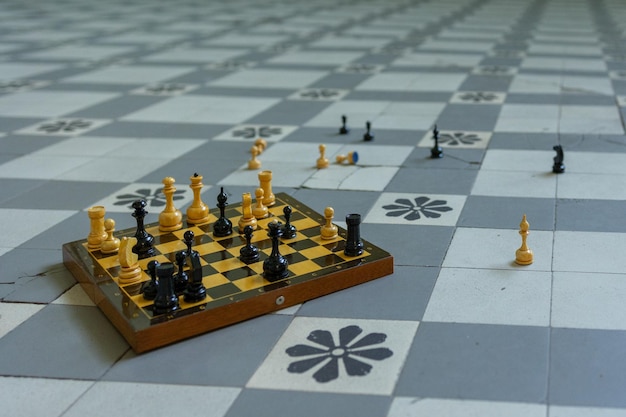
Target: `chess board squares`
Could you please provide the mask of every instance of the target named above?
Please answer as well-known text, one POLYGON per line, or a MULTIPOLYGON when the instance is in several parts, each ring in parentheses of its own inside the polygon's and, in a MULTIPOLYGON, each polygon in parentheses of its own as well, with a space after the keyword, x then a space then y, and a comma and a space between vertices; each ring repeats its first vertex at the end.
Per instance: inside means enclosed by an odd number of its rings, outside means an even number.
POLYGON ((169 98, 123 117, 122 120, 135 121, 185 123, 205 123, 230 124, 241 123, 278 103, 280 99, 249 97, 205 96, 178 96, 169 98))
POLYGON ((34 135, 57 136, 67 137, 70 136, 77 136, 109 124, 113 120, 105 119, 81 118, 54 118, 25 127, 14 132, 15 134, 34 135))
POLYGON ((20 209, 0 208, 0 215, 7 221, 3 221, 3 228, 6 232, 1 241, 0 247, 5 248, 15 248, 37 236, 42 230, 47 230, 69 218, 77 212, 70 210, 50 210, 28 209, 20 209))
POLYGON ((480 63, 484 57, 482 54, 454 53, 430 52, 412 52, 399 57, 392 61, 391 67, 436 67, 455 68, 474 67, 480 63))
POLYGON ((36 91, 26 91, 19 94, 12 94, 0 96, 0 116, 15 117, 39 117, 43 118, 58 117, 70 113, 119 97, 119 94, 111 93, 90 92, 36 91))
POLYGON ((455 226, 465 203, 466 196, 458 195, 445 195, 410 193, 393 193, 383 192, 365 217, 364 222, 369 223, 416 225, 455 226))
POLYGON ((74 61, 97 60, 108 59, 120 55, 130 53, 135 51, 136 47, 124 46, 96 45, 91 44, 87 45, 73 44, 75 45, 64 45, 56 47, 48 48, 39 51, 23 54, 22 57, 27 59, 47 61, 74 61))
MULTIPOLYGON (((456 148, 458 149, 469 148, 486 149, 492 136, 491 132, 467 131, 439 130, 439 145, 443 148, 456 148)), ((418 147, 429 148, 434 145, 433 135, 432 131, 427 131, 424 136, 417 145, 418 147)))
POLYGON ((461 74, 447 73, 418 73, 395 72, 391 73, 386 73, 374 74, 356 87, 356 90, 365 91, 456 91, 466 77, 465 73, 461 74))
POLYGON ((315 66, 325 65, 336 66, 346 64, 354 61, 360 58, 363 54, 362 52, 342 51, 288 51, 266 61, 267 63, 278 64, 293 64, 315 66))
POLYGON ((256 68, 251 68, 226 75, 208 83, 209 86, 247 88, 278 88, 291 89, 302 88, 312 84, 328 74, 326 71, 309 70, 271 70, 256 68))
POLYGON ((85 72, 59 80, 64 83, 84 83, 107 84, 138 84, 155 83, 185 75, 193 71, 195 67, 173 66, 139 65, 121 65, 117 66, 112 66, 85 72))

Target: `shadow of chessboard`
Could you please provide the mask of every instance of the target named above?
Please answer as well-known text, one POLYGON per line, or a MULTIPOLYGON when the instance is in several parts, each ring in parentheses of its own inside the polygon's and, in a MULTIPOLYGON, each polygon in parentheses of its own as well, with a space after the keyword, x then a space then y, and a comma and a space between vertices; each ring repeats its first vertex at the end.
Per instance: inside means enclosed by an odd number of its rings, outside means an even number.
MULTIPOLYGON (((364 252, 353 258, 343 253, 347 231, 340 227, 338 237, 332 240, 321 240, 320 225, 324 224, 324 217, 285 193, 279 193, 273 206, 269 208, 269 217, 259 220, 252 242, 261 251, 261 258, 257 263, 246 264, 239 260, 239 251, 246 243, 236 224, 242 214, 241 205, 229 205, 225 214, 233 223, 233 234, 223 238, 213 237, 212 226, 219 216, 219 209, 211 210, 209 219, 206 223, 183 228, 173 232, 160 232, 157 223, 146 225, 146 230, 154 236, 156 255, 139 261, 142 272, 142 282, 129 285, 119 285, 117 277, 120 271, 118 256, 88 250, 86 240, 63 244, 63 256, 65 264, 90 297, 121 333, 136 352, 143 352, 251 318, 265 314, 393 273, 393 256, 363 239, 364 252), (153 315, 152 301, 145 300, 141 292, 142 283, 150 280, 146 266, 151 260, 176 263, 175 254, 186 248, 182 237, 187 230, 194 231, 194 249, 199 253, 202 265, 203 281, 207 291, 207 298, 197 303, 187 303, 179 296, 180 309, 168 314, 153 315), (288 204, 292 209, 291 222, 298 230, 297 237, 290 239, 281 239, 280 251, 289 263, 289 275, 285 278, 271 283, 263 278, 263 262, 271 252, 271 239, 267 237, 268 223, 277 219, 284 223, 283 209, 288 204)), ((115 232, 115 237, 134 236, 135 228, 115 232)))

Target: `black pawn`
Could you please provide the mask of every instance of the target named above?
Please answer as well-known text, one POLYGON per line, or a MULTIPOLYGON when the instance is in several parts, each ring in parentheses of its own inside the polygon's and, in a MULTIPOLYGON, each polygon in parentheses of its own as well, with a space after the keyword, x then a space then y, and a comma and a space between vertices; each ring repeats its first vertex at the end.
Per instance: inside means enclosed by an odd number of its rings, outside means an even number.
POLYGON ((351 257, 357 256, 362 254, 363 250, 363 244, 360 238, 360 232, 361 214, 349 214, 346 216, 347 232, 347 236, 345 245, 344 254, 351 257))
POLYGON ((563 162, 564 160, 564 155, 563 150, 561 145, 555 145, 552 149, 556 151, 557 155, 553 158, 554 162, 552 169, 553 173, 563 173, 565 170, 565 166, 563 162))
POLYGON ((178 269, 178 271, 174 278, 175 286, 175 290, 178 295, 183 292, 187 286, 189 278, 184 269, 185 264, 187 256, 187 252, 183 251, 178 251, 175 256, 176 262, 178 269))
POLYGON ((206 289, 202 281, 203 277, 202 268, 198 252, 194 251, 187 255, 191 265, 190 273, 191 280, 184 292, 184 301, 191 303, 201 301, 206 298, 206 289))
POLYGON ((371 124, 368 120, 366 123, 366 131, 363 137, 363 140, 366 141, 370 141, 374 140, 374 136, 371 132, 371 124))
POLYGON ((442 158, 443 156, 443 151, 439 144, 439 132, 436 125, 434 126, 433 135, 433 139, 436 141, 432 149, 431 147, 431 158, 433 159, 442 158))
POLYGON ((240 249, 240 260, 246 264, 250 264, 259 261, 260 257, 258 248, 251 243, 253 232, 253 227, 249 225, 244 227, 244 236, 246 240, 246 245, 240 249))
POLYGON ((145 230, 144 219, 148 213, 145 209, 147 204, 145 200, 136 200, 132 205, 133 209, 135 210, 132 215, 137 220, 137 229, 134 236, 137 240, 136 244, 131 250, 138 255, 139 259, 142 259, 154 256, 156 253, 153 245, 154 241, 154 237, 145 230))
POLYGON ((215 236, 220 237, 224 237, 232 234, 232 222, 225 217, 225 209, 228 204, 227 201, 227 196, 224 190, 221 186, 221 191, 217 197, 217 206, 220 210, 220 216, 218 220, 214 223, 213 228, 213 232, 215 236))
POLYGON ((296 227, 291 224, 290 221, 292 210, 290 206, 285 206, 283 209, 285 220, 285 224, 282 228, 282 237, 285 239, 291 239, 296 237, 297 232, 296 227))
POLYGON ((179 302, 175 292, 173 283, 174 267, 173 263, 165 263, 157 266, 156 271, 158 282, 158 287, 157 294, 154 300, 153 311, 154 316, 173 312, 179 309, 179 302))
POLYGON ((266 280, 272 282, 288 277, 288 262, 279 252, 279 239, 282 235, 282 229, 281 231, 282 224, 279 222, 272 222, 268 224, 269 230, 268 235, 272 241, 272 251, 270 255, 263 263, 264 276, 266 280))
POLYGON ((342 125, 340 129, 339 130, 339 134, 340 134, 344 135, 349 133, 350 130, 347 125, 347 117, 344 115, 342 115, 342 125))
POLYGON ((160 265, 158 261, 153 260, 148 263, 147 267, 150 277, 151 275, 151 280, 143 284, 141 291, 144 299, 149 300, 154 300, 157 294, 158 283, 157 281, 156 268, 160 265))

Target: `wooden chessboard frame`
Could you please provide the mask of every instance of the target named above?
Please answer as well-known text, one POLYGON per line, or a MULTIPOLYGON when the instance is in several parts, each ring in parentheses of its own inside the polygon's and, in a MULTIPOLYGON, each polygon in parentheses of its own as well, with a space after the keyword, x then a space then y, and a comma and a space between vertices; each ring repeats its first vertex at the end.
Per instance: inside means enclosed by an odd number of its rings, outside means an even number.
MULTIPOLYGON (((292 273, 286 278, 272 283, 266 282, 253 290, 243 291, 240 296, 229 296, 201 303, 183 314, 163 315, 151 318, 129 296, 128 286, 119 286, 116 278, 101 265, 95 252, 88 251, 86 239, 63 244, 63 262, 91 299, 105 314, 137 353, 144 352, 242 321, 278 310, 391 274, 393 270, 393 256, 362 238, 364 246, 364 254, 336 264, 331 264, 312 273, 292 273)), ((289 205, 320 225, 324 223, 324 217, 285 193, 278 193, 276 200, 289 205)), ((335 239, 337 252, 343 249, 347 232, 338 226, 339 236, 335 239)), ((135 228, 115 232, 115 237, 134 236, 135 228)), ((218 208, 211 210, 211 221, 203 226, 207 231, 219 214, 218 208)), ((153 257, 142 260, 144 282, 150 279, 144 267, 153 257)), ((158 223, 146 224, 146 230, 158 232, 158 223)), ((133 284, 131 291, 137 295, 142 284, 133 284)), ((229 205, 229 213, 242 209, 240 205, 229 205)), ((280 214, 270 208, 271 215, 283 221, 280 214)), ((236 219, 232 219, 234 234, 238 234, 236 219)), ((260 274, 253 279, 264 280, 260 274)), ((265 233, 262 229, 254 233, 265 233)), ((184 233, 184 228, 177 233, 184 233)))

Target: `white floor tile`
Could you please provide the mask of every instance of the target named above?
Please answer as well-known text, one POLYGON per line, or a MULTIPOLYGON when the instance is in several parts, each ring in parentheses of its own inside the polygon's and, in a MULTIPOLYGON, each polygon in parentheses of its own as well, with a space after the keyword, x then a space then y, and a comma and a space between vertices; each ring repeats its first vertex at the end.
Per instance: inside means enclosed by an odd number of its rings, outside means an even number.
POLYGON ((24 58, 30 59, 79 61, 98 60, 110 58, 119 55, 131 52, 135 49, 134 47, 122 46, 92 45, 65 45, 54 48, 45 49, 40 51, 23 54, 24 58))
POLYGON ((531 226, 530 234, 527 240, 527 245, 534 253, 534 262, 530 265, 522 266, 515 263, 515 252, 521 245, 521 238, 518 232, 517 224, 511 225, 517 229, 495 229, 457 228, 443 263, 443 267, 458 268, 501 269, 528 271, 551 271, 552 265, 552 247, 553 233, 546 231, 532 231, 532 219, 528 219, 531 226))
POLYGON ((41 304, 13 303, 0 302, 0 337, 2 337, 8 333, 42 309, 45 306, 41 304))
POLYGON ((429 39, 422 43, 417 49, 421 51, 435 50, 452 51, 461 51, 465 52, 469 51, 476 52, 486 52, 492 49, 494 45, 494 41, 464 41, 460 42, 457 40, 447 40, 429 39))
POLYGON ((142 58, 141 61, 148 62, 161 62, 184 63, 188 62, 197 63, 203 63, 218 62, 228 60, 247 54, 249 51, 245 49, 232 49, 204 48, 184 48, 180 47, 148 55, 142 58))
POLYGON ((577 152, 568 152, 566 156, 567 167, 566 168, 568 173, 602 174, 607 175, 626 175, 625 155, 621 153, 582 152, 577 152))
POLYGON ((101 156, 111 152, 117 151, 135 141, 135 139, 127 138, 97 137, 90 137, 82 136, 80 137, 67 139, 34 152, 30 155, 41 156, 88 156, 92 157, 101 156))
POLYGON ((461 323, 477 323, 503 325, 538 326, 550 326, 550 316, 551 272, 516 270, 503 271, 499 270, 455 268, 442 268, 440 272, 422 321, 461 323))
POLYGON ((626 417, 626 409, 589 407, 569 407, 565 406, 551 405, 549 408, 549 417, 585 417, 589 416, 600 417, 626 417))
POLYGON ((528 417, 546 417, 546 406, 539 404, 483 401, 458 399, 415 398, 405 397, 396 397, 393 401, 387 417, 408 417, 427 416, 450 417, 481 417, 485 416, 528 417))
POLYGON ((564 133, 589 134, 624 134, 624 130, 620 113, 618 109, 614 106, 562 106, 559 124, 559 132, 564 133))
POLYGON ((220 78, 207 84, 210 86, 248 88, 281 88, 290 89, 306 87, 328 74, 324 71, 304 70, 276 70, 256 69, 254 68, 240 71, 220 78))
POLYGON ((559 131, 559 124, 560 110, 558 105, 538 105, 516 104, 505 104, 503 105, 494 130, 500 132, 518 132, 555 133, 559 131))
POLYGON ((466 196, 454 195, 446 195, 394 193, 382 193, 365 218, 365 222, 370 223, 422 225, 455 226, 465 203, 466 196))
POLYGON ((370 191, 381 191, 385 189, 388 184, 398 171, 398 167, 369 167, 349 165, 344 166, 335 164, 325 169, 319 170, 313 173, 309 179, 303 183, 304 188, 325 189, 351 190, 370 191))
POLYGON ((63 68, 63 66, 55 64, 39 63, 8 62, 7 62, 0 62, 0 76, 2 81, 8 81, 18 79, 24 79, 38 76, 39 74, 43 74, 63 68))
POLYGON ((404 55, 394 60, 391 65, 395 67, 409 66, 424 67, 473 67, 479 64, 483 57, 481 54, 462 54, 415 52, 404 55))
POLYGON ((550 151, 524 150, 511 150, 491 149, 486 151, 482 164, 481 169, 486 170, 521 171, 533 172, 550 171, 551 163, 553 162, 554 152, 550 151))
POLYGON ((100 42, 105 43, 138 44, 158 44, 181 41, 185 39, 184 35, 174 33, 150 32, 135 30, 113 35, 104 36, 99 39, 100 42))
POLYGON ((40 179, 54 179, 65 173, 90 162, 94 158, 83 156, 35 156, 27 155, 9 161, 0 166, 0 178, 17 178, 40 179))
POLYGON ((121 158, 117 155, 108 157, 101 157, 95 158, 87 163, 69 170, 57 176, 56 179, 62 180, 81 181, 95 181, 120 182, 124 183, 129 182, 133 182, 170 162, 171 158, 142 158, 140 163, 130 155, 125 158, 121 158))
POLYGON ((417 74, 411 73, 403 73, 395 72, 393 73, 384 73, 373 75, 356 87, 356 90, 367 91, 456 91, 460 86, 466 77, 466 74, 451 74, 421 73, 417 74))
POLYGON ((604 273, 615 273, 620 274, 626 272, 626 258, 622 255, 626 250, 626 242, 625 235, 620 233, 582 232, 556 231, 554 242, 554 260, 553 271, 604 273))
POLYGON ((248 383, 246 387, 259 388, 342 393, 391 395, 403 363, 418 326, 418 322, 296 317, 248 383))
POLYGON ((90 106, 118 97, 119 94, 111 93, 91 92, 27 91, 19 94, 15 94, 5 95, 0 97, 0 116, 35 117, 47 118, 60 116, 77 111, 90 106))
POLYGON ((222 36, 218 36, 203 43, 205 45, 212 46, 225 46, 248 47, 255 46, 255 47, 272 45, 281 42, 287 41, 289 37, 285 35, 255 34, 228 33, 222 36))
POLYGON ((129 65, 124 66, 114 66, 87 72, 65 78, 60 82, 79 83, 95 83, 132 84, 141 84, 161 82, 169 79, 181 76, 194 70, 194 67, 169 66, 159 67, 155 66, 129 65))
POLYGON ((243 165, 237 170, 218 182, 218 185, 225 185, 248 186, 252 187, 250 191, 253 192, 259 185, 258 173, 262 170, 270 170, 273 174, 272 185, 275 187, 299 187, 316 172, 315 163, 304 165, 301 163, 292 163, 269 161, 264 163, 262 162, 261 170, 251 170, 247 169, 247 163, 243 165))
POLYGON ((499 171, 479 171, 471 192, 472 195, 523 197, 554 198, 557 192, 557 175, 551 172, 552 163, 549 162, 545 171, 541 172, 527 172, 521 171, 517 172, 499 171))
POLYGON ((589 174, 567 173, 568 166, 566 163, 566 170, 567 176, 563 175, 558 177, 557 198, 582 199, 626 200, 626 188, 623 186, 626 180, 626 175, 618 174, 607 175, 593 174, 589 174))
POLYGON ((376 47, 382 47, 390 42, 392 39, 376 37, 353 38, 349 37, 330 35, 311 43, 309 46, 323 48, 341 48, 364 49, 370 49, 376 47))
POLYGON ((362 52, 342 51, 316 51, 312 52, 306 51, 294 51, 292 52, 287 52, 274 58, 270 59, 266 62, 276 64, 292 64, 315 65, 339 65, 346 64, 360 58, 363 54, 362 52))
POLYGON ((72 305, 91 306, 96 306, 87 295, 80 285, 77 284, 75 285, 52 302, 52 304, 72 305))

